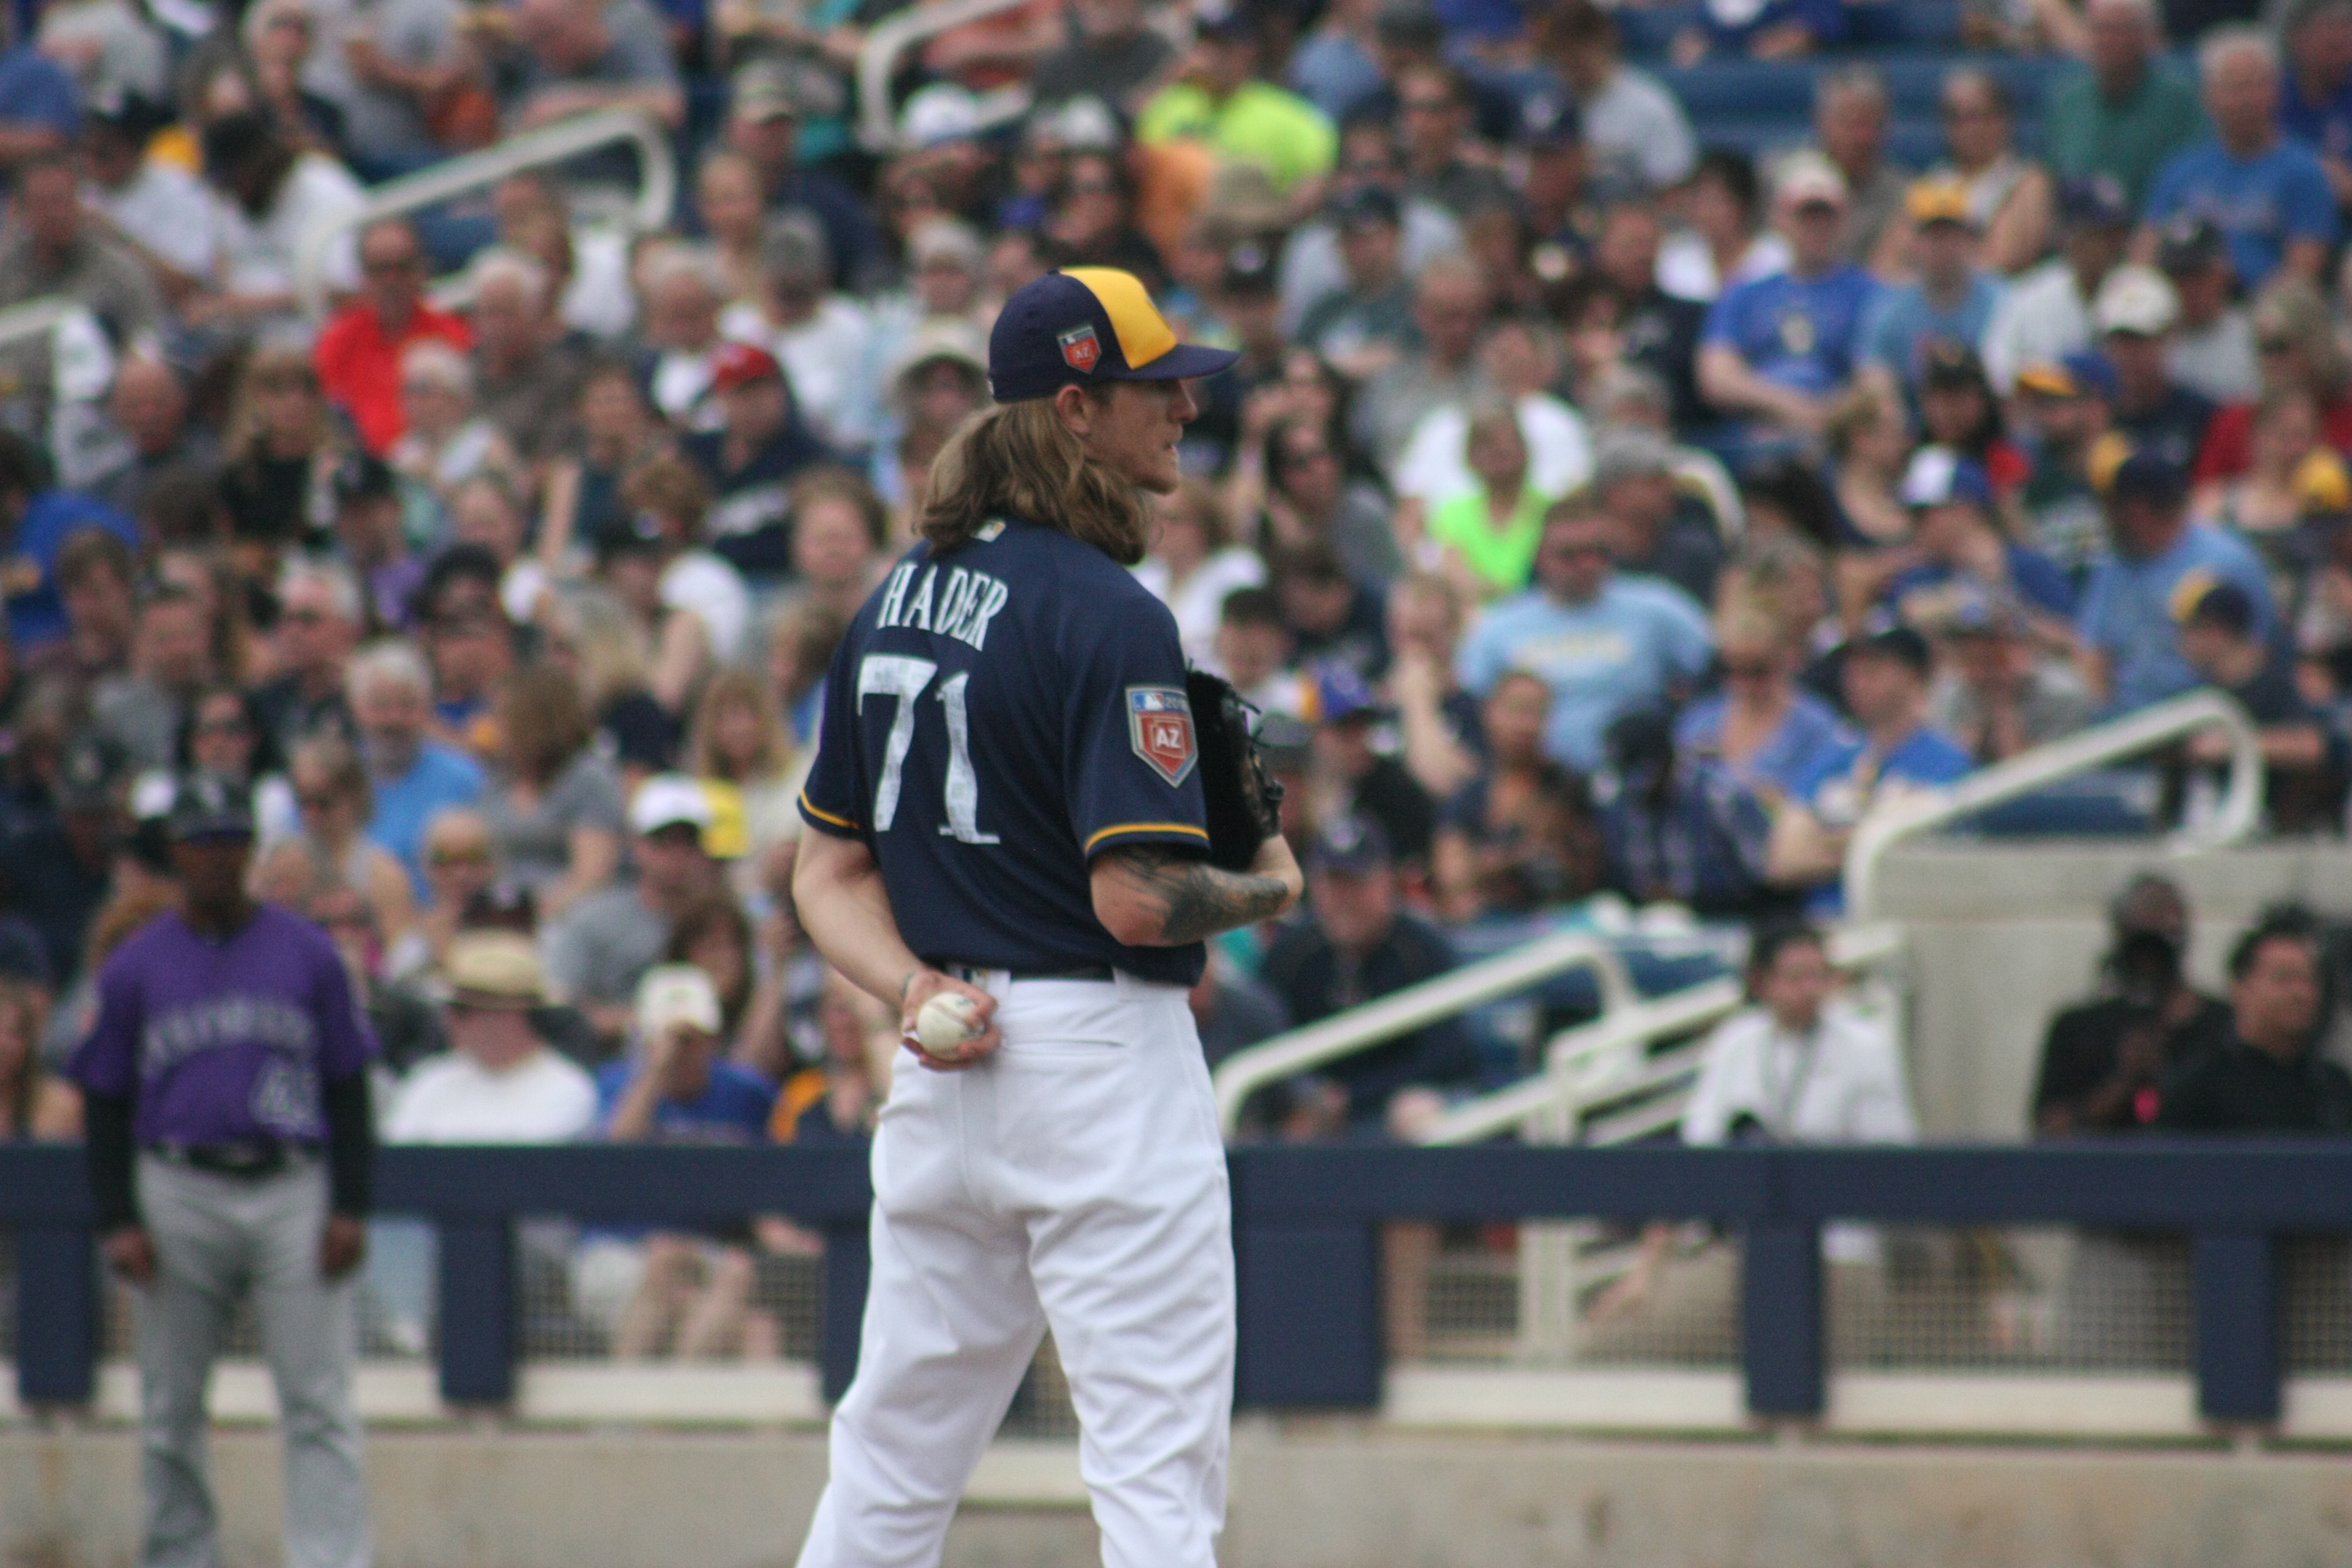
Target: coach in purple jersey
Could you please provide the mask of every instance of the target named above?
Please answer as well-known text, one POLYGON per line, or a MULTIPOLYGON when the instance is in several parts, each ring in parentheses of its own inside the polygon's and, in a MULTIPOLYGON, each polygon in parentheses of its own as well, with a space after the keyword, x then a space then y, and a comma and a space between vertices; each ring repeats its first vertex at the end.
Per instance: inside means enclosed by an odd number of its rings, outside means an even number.
POLYGON ((360 1428, 351 1395, 354 1344, 350 1279, 363 1254, 373 1152, 366 1068, 376 1048, 331 939, 299 915, 255 901, 246 888, 253 818, 244 790, 207 774, 180 780, 167 824, 184 907, 157 916, 120 947, 100 972, 97 1019, 68 1069, 86 1095, 89 1173, 107 1259, 137 1288, 136 1342, 141 1374, 144 1568, 213 1568, 222 1558, 205 1462, 205 1392, 210 1368, 241 1297, 252 1294, 285 1425, 289 1568, 366 1568, 371 1551, 360 1428))

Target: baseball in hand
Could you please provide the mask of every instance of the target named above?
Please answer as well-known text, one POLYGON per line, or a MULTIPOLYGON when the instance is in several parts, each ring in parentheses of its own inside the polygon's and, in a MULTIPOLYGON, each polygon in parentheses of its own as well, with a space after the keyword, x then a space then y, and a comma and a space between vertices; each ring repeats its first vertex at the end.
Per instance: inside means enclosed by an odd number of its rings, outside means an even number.
POLYGON ((982 1030, 976 1019, 977 1003, 961 993, 942 991, 925 1001, 917 1016, 917 1036, 922 1049, 931 1057, 949 1061, 960 1060, 966 1044, 982 1030))

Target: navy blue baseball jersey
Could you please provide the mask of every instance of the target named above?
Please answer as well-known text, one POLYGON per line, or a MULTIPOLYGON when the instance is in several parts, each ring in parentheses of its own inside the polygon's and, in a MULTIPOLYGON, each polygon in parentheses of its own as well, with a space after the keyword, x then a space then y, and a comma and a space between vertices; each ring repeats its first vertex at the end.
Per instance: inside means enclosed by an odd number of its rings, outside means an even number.
POLYGON ((1116 941, 1093 913, 1088 864, 1105 850, 1157 842, 1205 855, 1208 838, 1183 657, 1171 613, 1103 552, 1052 529, 1011 521, 992 523, 940 561, 919 542, 856 615, 829 671, 818 756, 799 805, 813 829, 863 839, 875 853, 901 935, 924 961, 1044 973, 1106 963, 1147 979, 1190 985, 1202 973, 1203 946, 1130 947, 1116 941))

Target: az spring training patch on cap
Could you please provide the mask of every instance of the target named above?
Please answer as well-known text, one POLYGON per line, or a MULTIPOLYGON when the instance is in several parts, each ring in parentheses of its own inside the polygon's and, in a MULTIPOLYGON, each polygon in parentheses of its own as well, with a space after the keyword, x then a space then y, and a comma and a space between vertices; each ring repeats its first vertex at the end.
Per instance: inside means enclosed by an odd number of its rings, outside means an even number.
POLYGON ((1062 357, 1066 363, 1082 374, 1091 374, 1099 359, 1099 340, 1091 325, 1083 325, 1060 333, 1057 340, 1062 357))
POLYGON ((1186 692, 1181 688, 1132 686, 1126 688, 1131 745, 1135 754, 1153 768, 1171 786, 1180 785, 1192 770, 1197 756, 1193 722, 1186 692))

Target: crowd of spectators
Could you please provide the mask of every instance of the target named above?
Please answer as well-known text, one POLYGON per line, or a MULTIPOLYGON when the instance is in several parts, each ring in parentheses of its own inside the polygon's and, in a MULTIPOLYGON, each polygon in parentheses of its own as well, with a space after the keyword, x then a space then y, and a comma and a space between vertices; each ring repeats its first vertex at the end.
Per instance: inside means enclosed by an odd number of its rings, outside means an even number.
MULTIPOLYGON (((1324 7, 1040 0, 930 37, 903 66, 887 152, 853 138, 850 67, 890 4, 743 0, 51 1, 0 61, 0 306, 62 297, 60 323, 0 348, 0 1133, 71 1131, 72 1092, 52 1075, 89 1023, 96 965, 172 897, 156 775, 193 768, 246 785, 256 805, 256 890, 330 930, 381 1037, 388 1138, 754 1140, 856 1137, 888 1079, 890 1026, 824 968, 797 930, 787 889, 828 661, 848 619, 903 546, 943 437, 987 401, 986 332, 1006 293, 1056 265, 1133 270, 1187 336, 1243 356, 1204 384, 1143 578, 1174 613, 1187 651, 1258 704, 1312 896, 1293 923, 1221 942, 1193 1003, 1213 1057, 1444 970, 1478 927, 1571 918, 1602 894, 1727 920, 1837 915, 1843 847, 1864 813, 2095 721, 2209 683, 2237 695, 2260 722, 2276 830, 2340 831, 2352 720, 2352 279, 2336 267, 2352 176, 2352 0, 2292 0, 2273 30, 2240 5, 2048 0, 1968 14, 1972 42, 2078 55, 2027 145, 2002 76, 1958 60, 1941 82, 1942 160, 1900 166, 1888 84, 1862 53, 1820 70, 1811 138, 1756 153, 1709 142, 1661 79, 1625 61, 1619 16, 1585 0, 1330 0, 1324 7), (646 234, 614 225, 610 154, 507 177, 485 195, 304 241, 387 180, 509 134, 611 106, 654 115, 687 160, 676 223, 646 234)), ((724 1237, 590 1237, 563 1263, 581 1313, 634 1353, 772 1345, 746 1259, 806 1241, 769 1221, 724 1237)), ((1464 1025, 1427 1028, 1267 1098, 1253 1124, 1294 1138, 1406 1130, 1509 1062, 1464 1025)), ((1853 18, 1826 0, 1711 0, 1673 47, 1677 61, 1834 51, 1853 18)), ((2038 1115, 2050 1129, 2137 1114, 2111 1064, 2080 1054, 2038 1115)), ((2221 755, 2196 742, 2165 764, 2185 812, 2221 755)))

